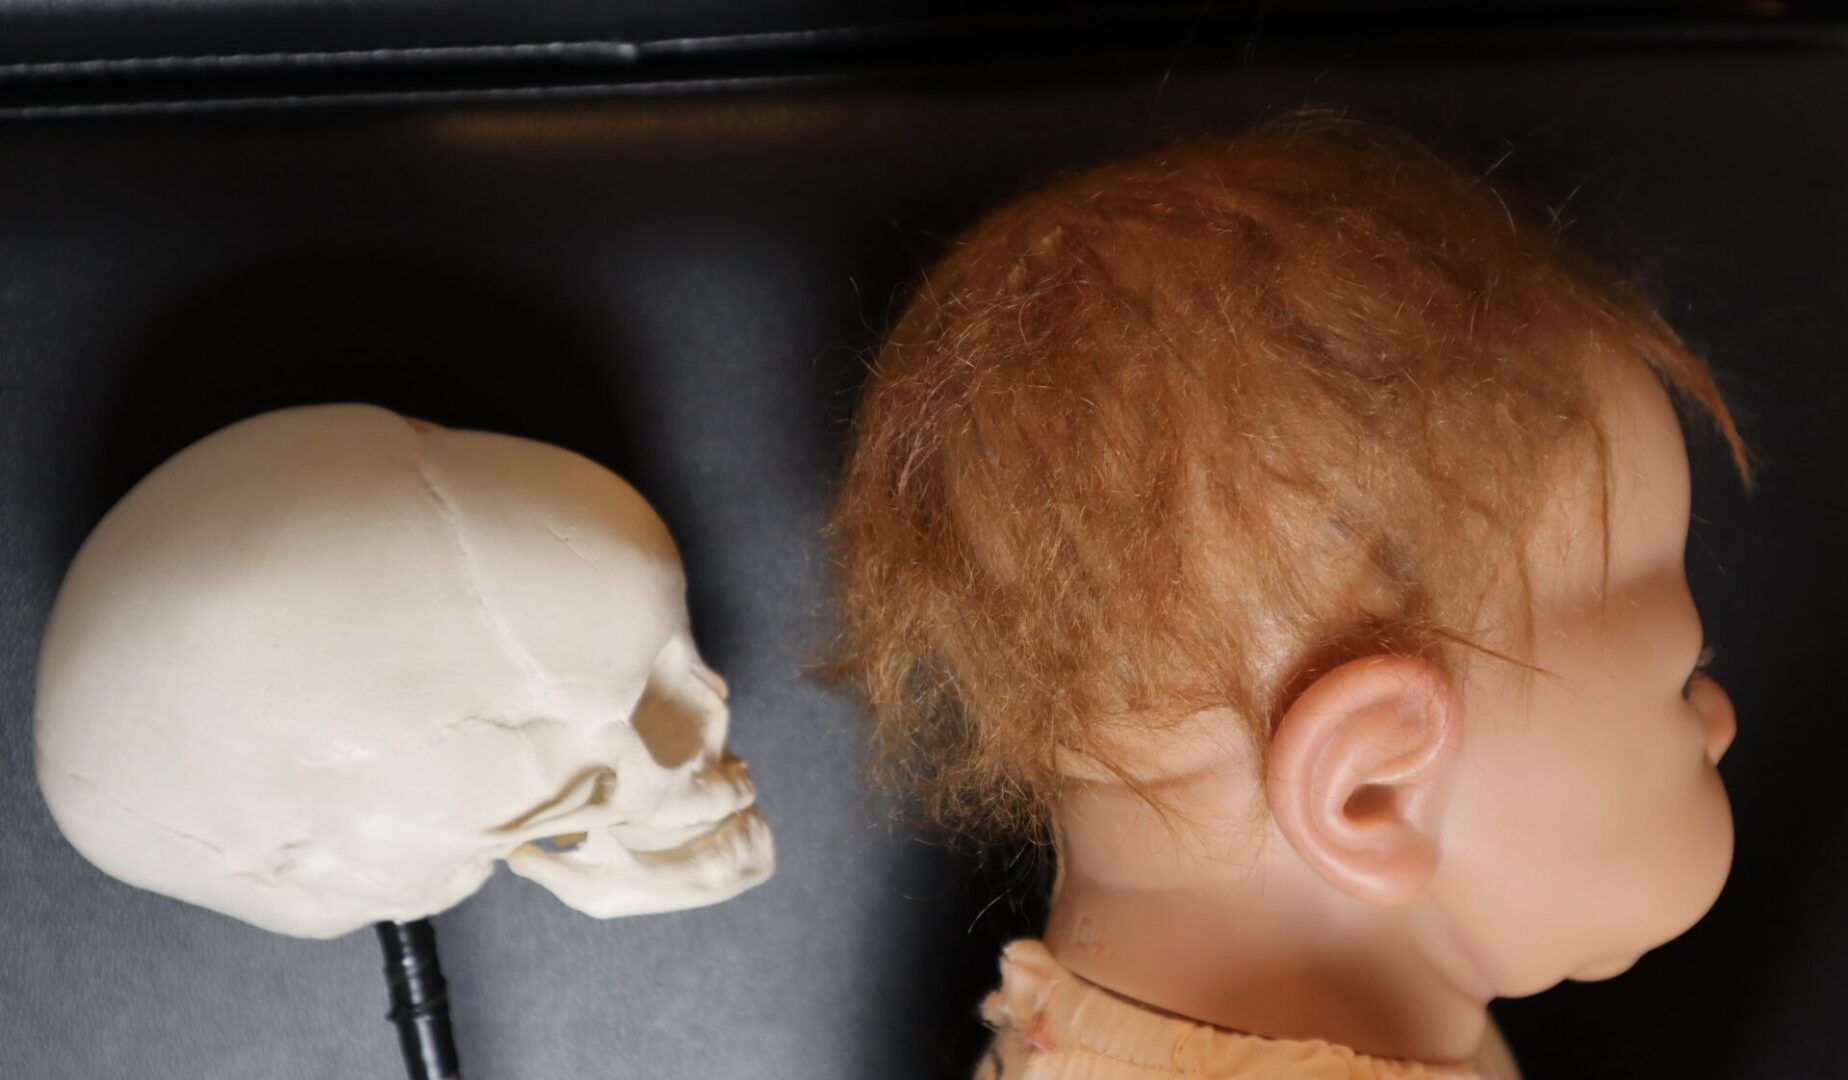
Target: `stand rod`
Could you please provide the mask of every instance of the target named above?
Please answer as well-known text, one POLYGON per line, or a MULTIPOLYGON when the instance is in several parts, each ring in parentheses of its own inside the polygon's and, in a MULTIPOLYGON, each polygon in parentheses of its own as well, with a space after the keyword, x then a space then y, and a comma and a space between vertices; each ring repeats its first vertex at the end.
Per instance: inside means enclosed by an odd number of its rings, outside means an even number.
POLYGON ((390 994, 391 1009, 387 1017, 397 1028, 409 1080, 460 1080, 458 1060, 449 1017, 445 981, 438 960, 434 929, 428 918, 409 922, 380 922, 375 924, 385 957, 384 970, 390 994))

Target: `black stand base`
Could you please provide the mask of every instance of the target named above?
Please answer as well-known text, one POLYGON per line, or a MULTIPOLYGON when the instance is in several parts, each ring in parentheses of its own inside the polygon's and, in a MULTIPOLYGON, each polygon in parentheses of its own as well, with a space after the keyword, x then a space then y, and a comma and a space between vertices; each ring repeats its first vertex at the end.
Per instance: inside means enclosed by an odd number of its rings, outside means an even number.
POLYGON ((460 1080, 458 1061, 448 1011, 445 981, 438 962, 434 930, 427 918, 409 922, 382 922, 375 924, 385 955, 384 970, 390 993, 391 1010, 387 1017, 397 1026, 409 1080, 460 1080))

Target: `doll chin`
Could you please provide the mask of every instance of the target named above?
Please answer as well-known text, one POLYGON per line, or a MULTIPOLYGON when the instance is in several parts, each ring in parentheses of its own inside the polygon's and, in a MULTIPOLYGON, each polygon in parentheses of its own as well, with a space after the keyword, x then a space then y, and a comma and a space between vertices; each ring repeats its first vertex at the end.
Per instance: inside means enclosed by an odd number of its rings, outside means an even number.
POLYGON ((1567 981, 1580 982, 1596 982, 1611 979, 1628 971, 1641 957, 1635 956, 1602 959, 1586 965, 1568 977, 1567 981))

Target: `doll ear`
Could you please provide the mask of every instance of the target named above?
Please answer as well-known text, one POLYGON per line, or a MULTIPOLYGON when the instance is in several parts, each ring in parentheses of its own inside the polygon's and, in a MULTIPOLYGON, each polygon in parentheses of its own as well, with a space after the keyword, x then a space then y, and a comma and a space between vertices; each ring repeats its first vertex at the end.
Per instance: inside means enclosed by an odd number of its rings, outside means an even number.
POLYGON ((1286 710, 1273 737, 1266 772, 1267 796, 1277 827, 1307 865, 1336 887, 1364 901, 1385 905, 1408 903, 1426 889, 1440 862, 1443 819, 1462 726, 1461 701, 1450 679, 1431 662, 1408 656, 1377 655, 1349 661, 1317 678, 1286 710))

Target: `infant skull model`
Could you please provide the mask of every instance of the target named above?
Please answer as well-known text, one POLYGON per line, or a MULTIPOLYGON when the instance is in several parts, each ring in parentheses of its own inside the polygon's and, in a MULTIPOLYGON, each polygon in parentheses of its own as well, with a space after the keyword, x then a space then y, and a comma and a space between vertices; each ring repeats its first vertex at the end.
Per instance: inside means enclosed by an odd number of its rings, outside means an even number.
POLYGON ((63 833, 90 861, 117 878, 293 936, 332 937, 377 920, 409 920, 446 909, 474 892, 501 859, 578 910, 603 918, 719 903, 769 877, 774 855, 744 764, 725 750, 725 684, 700 660, 690 635, 680 562, 665 526, 635 490, 598 465, 560 448, 515 437, 435 427, 368 405, 284 409, 235 424, 182 451, 143 480, 108 514, 80 550, 55 603, 40 657, 36 714, 37 769, 44 794, 63 833))

